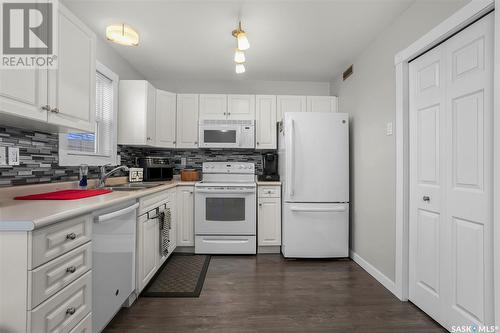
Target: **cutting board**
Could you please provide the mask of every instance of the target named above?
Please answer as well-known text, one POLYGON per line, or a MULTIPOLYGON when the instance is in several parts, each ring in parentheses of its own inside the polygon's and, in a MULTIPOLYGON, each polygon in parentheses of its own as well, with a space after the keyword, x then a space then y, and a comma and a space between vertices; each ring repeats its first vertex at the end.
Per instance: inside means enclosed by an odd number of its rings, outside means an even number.
POLYGON ((106 194, 112 192, 111 190, 107 189, 93 189, 85 190, 73 189, 68 190, 64 190, 37 194, 24 196, 20 196, 13 198, 16 200, 73 200, 91 197, 106 194))

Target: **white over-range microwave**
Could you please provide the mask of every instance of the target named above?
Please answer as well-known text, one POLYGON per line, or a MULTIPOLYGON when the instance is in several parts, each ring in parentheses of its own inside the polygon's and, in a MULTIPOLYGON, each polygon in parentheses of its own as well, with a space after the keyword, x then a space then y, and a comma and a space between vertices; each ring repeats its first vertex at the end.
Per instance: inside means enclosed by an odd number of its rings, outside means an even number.
POLYGON ((204 148, 255 148, 255 127, 254 120, 201 120, 199 124, 199 147, 204 148))

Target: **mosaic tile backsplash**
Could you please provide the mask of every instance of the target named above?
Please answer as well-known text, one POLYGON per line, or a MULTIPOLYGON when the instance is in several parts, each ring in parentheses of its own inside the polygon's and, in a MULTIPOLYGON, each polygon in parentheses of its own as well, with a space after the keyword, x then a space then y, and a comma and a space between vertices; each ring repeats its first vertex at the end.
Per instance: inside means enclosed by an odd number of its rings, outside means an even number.
MULTIPOLYGON (((28 131, 11 127, 0 127, 0 146, 15 146, 20 148, 20 166, 0 167, 0 187, 23 185, 61 181, 67 181, 78 180, 79 172, 77 167, 59 167, 58 162, 58 135, 34 131, 28 131)), ((203 161, 247 161, 256 163, 256 174, 262 174, 262 161, 261 152, 249 150, 205 150, 201 149, 185 150, 141 148, 125 146, 118 146, 118 153, 121 157, 122 165, 136 166, 136 158, 142 156, 164 156, 172 158, 176 166, 176 174, 182 167, 182 158, 186 158, 186 168, 200 169, 203 161)), ((89 167, 89 178, 96 178, 98 174, 98 167, 89 167)))

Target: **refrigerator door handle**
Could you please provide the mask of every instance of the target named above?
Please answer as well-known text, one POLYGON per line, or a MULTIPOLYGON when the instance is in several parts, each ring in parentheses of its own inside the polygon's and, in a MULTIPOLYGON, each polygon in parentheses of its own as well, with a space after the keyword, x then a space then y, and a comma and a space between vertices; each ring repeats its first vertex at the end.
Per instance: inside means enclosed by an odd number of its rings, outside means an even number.
POLYGON ((342 212, 346 211, 346 207, 325 208, 301 208, 293 206, 289 209, 294 212, 342 212))
POLYGON ((290 197, 294 196, 294 166, 295 160, 294 155, 295 145, 294 138, 295 134, 294 121, 293 119, 290 119, 290 165, 290 172, 289 193, 290 197))

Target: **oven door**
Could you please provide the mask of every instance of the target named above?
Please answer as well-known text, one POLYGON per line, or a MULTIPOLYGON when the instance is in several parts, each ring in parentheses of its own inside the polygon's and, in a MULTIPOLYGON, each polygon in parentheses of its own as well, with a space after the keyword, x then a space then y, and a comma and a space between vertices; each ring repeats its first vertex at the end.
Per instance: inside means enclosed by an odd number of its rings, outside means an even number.
POLYGON ((196 187, 195 192, 195 233, 198 235, 255 235, 256 231, 256 187, 236 187, 196 187))
POLYGON ((200 141, 200 147, 205 148, 239 148, 240 146, 241 127, 237 125, 200 125, 199 135, 200 141))

